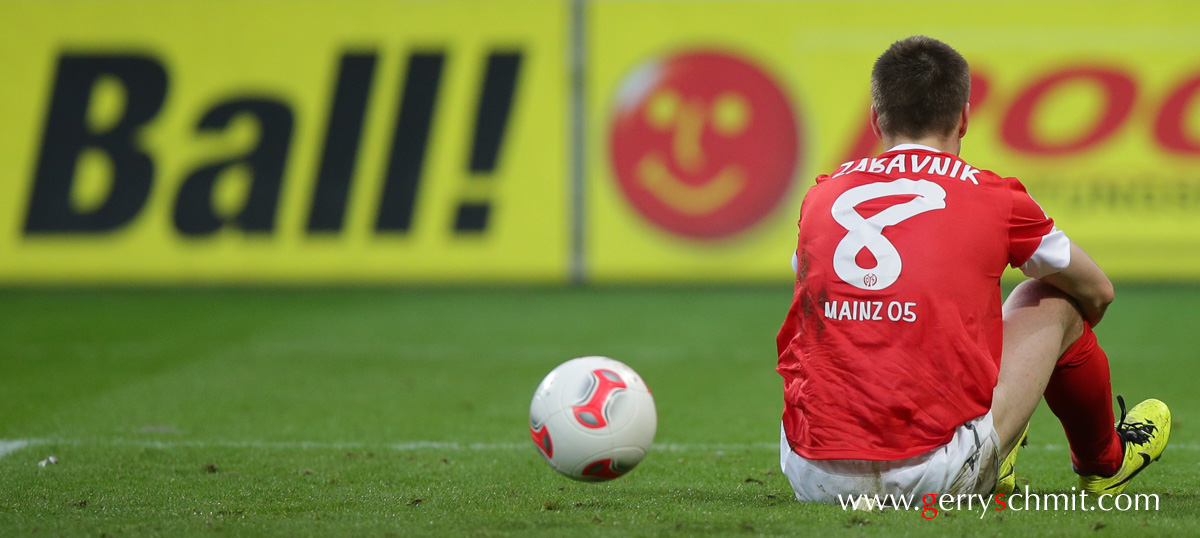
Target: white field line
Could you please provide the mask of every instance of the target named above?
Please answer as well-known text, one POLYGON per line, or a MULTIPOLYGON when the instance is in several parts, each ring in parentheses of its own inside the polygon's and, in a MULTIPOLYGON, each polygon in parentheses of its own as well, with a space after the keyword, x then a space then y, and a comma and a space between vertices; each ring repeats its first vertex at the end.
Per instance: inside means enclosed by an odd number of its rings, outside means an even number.
MULTIPOLYGON (((427 450, 460 451, 504 451, 533 450, 533 443, 469 443, 425 440, 394 443, 289 441, 274 442, 266 441, 198 440, 148 440, 123 438, 101 439, 59 439, 40 438, 36 439, 0 439, 0 459, 26 447, 46 445, 65 445, 81 447, 136 447, 166 449, 181 448, 222 448, 245 449, 304 450, 343 450, 390 449, 403 452, 427 450)), ((725 452, 778 450, 778 443, 760 442, 756 443, 656 443, 651 450, 665 452, 714 452, 719 454, 725 452)), ((1058 452, 1068 450, 1065 444, 1031 444, 1021 450, 1058 452)), ((1168 444, 1167 451, 1200 451, 1200 444, 1168 444)))
POLYGON ((23 440, 20 439, 16 440, 0 440, 0 459, 11 453, 19 450, 29 445, 30 444, 28 440, 23 440))

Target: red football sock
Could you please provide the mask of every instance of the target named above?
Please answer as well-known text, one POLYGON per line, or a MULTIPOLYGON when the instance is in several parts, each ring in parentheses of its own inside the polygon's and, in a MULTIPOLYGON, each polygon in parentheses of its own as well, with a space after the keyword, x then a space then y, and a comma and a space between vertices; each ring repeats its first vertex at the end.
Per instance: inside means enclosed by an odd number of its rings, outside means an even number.
POLYGON ((1107 356, 1099 346, 1095 334, 1086 322, 1083 334, 1060 358, 1044 393, 1047 404, 1063 425, 1070 448, 1072 461, 1078 474, 1112 476, 1120 468, 1123 458, 1122 442, 1114 426, 1110 375, 1107 356))

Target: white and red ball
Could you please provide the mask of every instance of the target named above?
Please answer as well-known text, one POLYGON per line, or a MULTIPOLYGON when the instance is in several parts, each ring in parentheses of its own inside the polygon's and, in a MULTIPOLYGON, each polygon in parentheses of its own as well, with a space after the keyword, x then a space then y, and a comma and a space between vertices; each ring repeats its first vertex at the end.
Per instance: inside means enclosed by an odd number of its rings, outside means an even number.
POLYGON ((547 375, 536 389, 530 408, 530 432, 535 445, 550 466, 566 476, 583 481, 603 481, 619 477, 635 467, 645 456, 655 436, 657 419, 653 397, 639 374, 623 363, 607 357, 591 356, 568 360, 547 375))

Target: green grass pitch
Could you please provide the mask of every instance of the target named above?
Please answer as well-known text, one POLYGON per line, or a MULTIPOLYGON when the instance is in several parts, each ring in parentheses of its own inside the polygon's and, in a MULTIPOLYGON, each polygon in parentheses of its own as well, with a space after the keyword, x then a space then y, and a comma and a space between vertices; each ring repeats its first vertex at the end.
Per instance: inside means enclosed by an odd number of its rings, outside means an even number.
MULTIPOLYGON (((1111 358, 1115 389, 1133 403, 1153 395, 1172 405, 1176 423, 1164 458, 1136 479, 1129 492, 1161 494, 1159 511, 1115 512, 944 512, 929 522, 915 512, 845 512, 840 507, 797 504, 778 468, 780 381, 774 371, 774 335, 791 298, 788 287, 702 288, 231 290, 0 290, 0 536, 509 536, 1004 535, 1171 536, 1200 534, 1200 429, 1193 428, 1200 343, 1200 287, 1118 286, 1118 301, 1097 331, 1111 358), (610 483, 584 485, 559 476, 542 462, 527 435, 530 394, 545 373, 567 358, 590 354, 612 355, 638 369, 654 391, 660 415, 656 447, 633 473, 610 483), (37 465, 51 455, 58 464, 37 465)), ((1031 445, 1021 453, 1017 471, 1039 492, 1069 491, 1074 482, 1061 428, 1043 406, 1031 428, 1031 445)))

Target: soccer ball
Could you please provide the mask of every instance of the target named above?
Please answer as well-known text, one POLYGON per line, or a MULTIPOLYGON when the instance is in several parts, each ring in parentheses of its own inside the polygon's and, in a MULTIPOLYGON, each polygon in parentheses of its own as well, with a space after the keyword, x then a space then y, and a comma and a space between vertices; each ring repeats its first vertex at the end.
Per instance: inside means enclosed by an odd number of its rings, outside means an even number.
POLYGON ((628 472, 644 458, 654 438, 657 424, 656 409, 651 393, 639 375, 629 366, 608 357, 590 356, 570 360, 557 367, 545 377, 535 391, 530 410, 530 430, 532 438, 542 456, 552 468, 573 479, 593 482, 614 479, 628 472))

